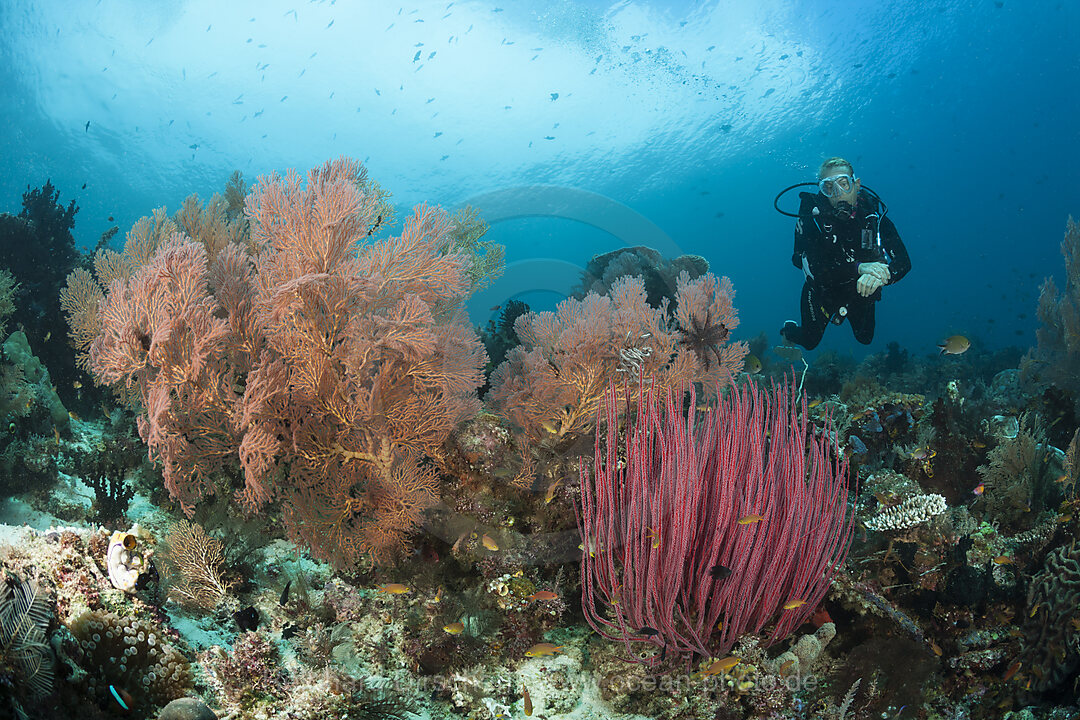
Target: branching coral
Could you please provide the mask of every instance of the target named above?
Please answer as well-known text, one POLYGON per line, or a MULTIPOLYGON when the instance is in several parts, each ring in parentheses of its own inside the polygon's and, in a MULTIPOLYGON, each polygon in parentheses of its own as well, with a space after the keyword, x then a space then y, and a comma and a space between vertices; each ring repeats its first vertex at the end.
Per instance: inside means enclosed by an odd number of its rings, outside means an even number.
POLYGON ((231 585, 223 578, 224 551, 222 542, 206 533, 202 526, 181 520, 170 527, 163 544, 158 548, 157 553, 164 574, 168 582, 169 595, 185 605, 211 610, 227 597, 231 585))
POLYGON ((707 394, 728 383, 740 369, 748 348, 742 342, 727 342, 729 332, 739 324, 731 299, 735 293, 729 281, 709 274, 693 280, 684 272, 677 284, 677 309, 671 313, 666 299, 656 308, 648 303, 645 283, 641 277, 623 277, 614 284, 609 295, 588 294, 583 300, 568 299, 559 304, 556 312, 528 313, 519 317, 514 328, 523 344, 513 349, 492 376, 490 397, 494 408, 518 426, 533 442, 581 436, 593 427, 600 400, 612 381, 617 381, 620 406, 635 395, 624 391, 635 384, 640 374, 653 378, 664 388, 682 386, 691 381, 701 383, 707 394))
POLYGON ((1080 363, 1080 225, 1069 216, 1061 248, 1065 263, 1065 287, 1060 291, 1052 277, 1046 279, 1041 289, 1038 308, 1038 316, 1042 325, 1037 331, 1037 347, 1026 357, 1023 367, 1025 374, 1054 384, 1072 394, 1076 407, 1080 411, 1080 376, 1075 372, 1080 363))
POLYGON ((436 471, 432 463, 453 426, 479 409, 475 393, 485 355, 461 308, 465 297, 492 269, 492 263, 475 261, 481 229, 474 215, 453 224, 442 211, 420 205, 406 221, 401 235, 367 243, 389 210, 385 197, 358 162, 343 158, 314 169, 304 179, 294 172, 262 178, 248 195, 244 227, 219 199, 205 209, 189 201, 174 221, 160 212, 135 224, 122 253, 98 253, 95 277, 83 270, 72 274, 64 301, 75 342, 98 382, 121 390, 140 413, 139 432, 162 468, 166 488, 190 516, 197 501, 220 490, 229 469, 242 468, 245 486, 236 496, 250 513, 281 500, 288 532, 320 556, 344 567, 366 554, 383 561, 401 547, 435 497, 436 471))

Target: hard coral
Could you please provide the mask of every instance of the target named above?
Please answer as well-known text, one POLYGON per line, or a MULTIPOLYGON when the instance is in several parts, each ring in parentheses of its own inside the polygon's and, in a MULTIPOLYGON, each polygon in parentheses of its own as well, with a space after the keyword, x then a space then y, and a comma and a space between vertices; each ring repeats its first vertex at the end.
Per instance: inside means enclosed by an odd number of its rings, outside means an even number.
POLYGON ((1080 546, 1074 540, 1070 545, 1061 547, 1047 555, 1043 570, 1033 578, 1029 589, 1027 618, 1023 627, 1024 635, 1019 659, 1032 693, 1043 693, 1063 686, 1074 674, 1080 663, 1080 630, 1077 626, 1076 615, 1080 602, 1080 546))

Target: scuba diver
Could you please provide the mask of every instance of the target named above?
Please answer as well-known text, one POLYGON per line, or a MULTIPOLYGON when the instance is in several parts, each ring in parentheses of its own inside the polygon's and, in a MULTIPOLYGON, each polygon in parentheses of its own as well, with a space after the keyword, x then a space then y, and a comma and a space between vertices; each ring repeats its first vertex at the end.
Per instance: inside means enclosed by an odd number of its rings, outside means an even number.
POLYGON ((912 267, 907 251, 892 221, 885 217, 888 209, 878 195, 855 178, 852 165, 843 158, 835 157, 823 162, 818 174, 817 193, 800 192, 801 204, 798 215, 780 210, 777 201, 789 190, 814 183, 801 183, 783 190, 774 201, 774 207, 783 214, 797 218, 792 263, 806 275, 801 297, 801 325, 788 320, 780 331, 785 341, 811 350, 818 345, 828 323, 841 324, 847 318, 858 343, 870 344, 875 328, 875 303, 881 299, 881 287, 898 282, 912 267))

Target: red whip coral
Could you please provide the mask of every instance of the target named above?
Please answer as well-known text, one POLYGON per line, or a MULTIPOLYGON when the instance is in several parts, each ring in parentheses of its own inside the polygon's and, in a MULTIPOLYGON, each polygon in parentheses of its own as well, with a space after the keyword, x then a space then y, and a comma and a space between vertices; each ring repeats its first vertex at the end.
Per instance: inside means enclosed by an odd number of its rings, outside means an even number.
POLYGON ((689 410, 684 412, 680 397, 668 392, 663 403, 656 387, 641 391, 636 419, 619 445, 615 390, 609 391, 596 434, 594 472, 581 470, 582 602, 587 621, 602 636, 623 641, 632 660, 639 661, 630 643, 652 643, 658 651, 641 661, 656 666, 663 653, 721 656, 746 632, 758 632, 771 623, 767 642, 782 640, 810 616, 829 587, 833 573, 846 556, 853 518, 847 503, 847 465, 830 444, 828 428, 815 436, 807 425, 805 395, 799 401, 787 386, 764 392, 753 385, 734 387, 695 423, 695 394, 691 388, 689 410))

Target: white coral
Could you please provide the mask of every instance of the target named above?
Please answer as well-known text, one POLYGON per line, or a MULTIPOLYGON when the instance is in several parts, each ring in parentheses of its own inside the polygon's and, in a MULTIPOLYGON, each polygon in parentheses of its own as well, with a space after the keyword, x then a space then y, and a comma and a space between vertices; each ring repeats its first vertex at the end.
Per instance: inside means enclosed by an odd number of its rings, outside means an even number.
POLYGON ((898 530, 910 528, 928 521, 934 516, 941 514, 947 509, 945 498, 937 494, 911 496, 895 506, 886 508, 865 523, 867 528, 874 530, 898 530))

